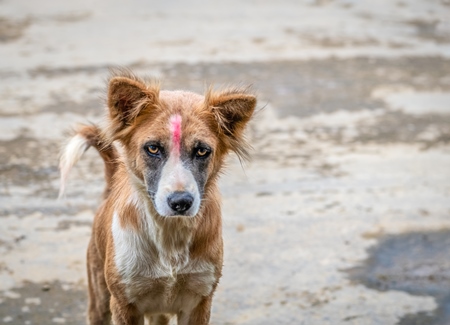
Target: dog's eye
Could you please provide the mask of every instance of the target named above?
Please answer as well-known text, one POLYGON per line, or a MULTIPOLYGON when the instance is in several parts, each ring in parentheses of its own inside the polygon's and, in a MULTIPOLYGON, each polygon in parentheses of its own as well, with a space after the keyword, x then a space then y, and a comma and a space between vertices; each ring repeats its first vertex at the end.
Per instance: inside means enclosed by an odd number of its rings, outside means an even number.
POLYGON ((158 155, 160 152, 160 148, 158 146, 154 145, 150 145, 146 146, 146 148, 147 152, 151 155, 158 155))
POLYGON ((210 154, 210 150, 209 149, 200 147, 196 149, 196 156, 200 158, 205 158, 210 154))

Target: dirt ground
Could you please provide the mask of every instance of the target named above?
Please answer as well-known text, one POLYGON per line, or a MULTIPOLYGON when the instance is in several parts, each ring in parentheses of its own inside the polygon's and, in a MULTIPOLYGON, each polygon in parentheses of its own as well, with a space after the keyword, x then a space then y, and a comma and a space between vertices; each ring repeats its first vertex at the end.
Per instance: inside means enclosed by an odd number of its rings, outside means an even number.
POLYGON ((89 151, 70 176, 66 198, 58 200, 58 154, 69 130, 77 122, 100 121, 103 115, 105 82, 110 67, 121 66, 161 80, 163 88, 203 91, 210 85, 251 84, 259 99, 258 111, 247 132, 253 146, 252 159, 242 167, 236 157, 230 157, 228 171, 222 178, 225 254, 224 273, 214 301, 211 325, 256 324, 345 324, 450 325, 450 105, 450 1, 438 0, 365 0, 199 1, 77 1, 69 2, 13 0, 0 0, 0 197, 0 324, 85 324, 86 292, 85 255, 93 217, 103 188, 103 168, 95 152, 89 151))

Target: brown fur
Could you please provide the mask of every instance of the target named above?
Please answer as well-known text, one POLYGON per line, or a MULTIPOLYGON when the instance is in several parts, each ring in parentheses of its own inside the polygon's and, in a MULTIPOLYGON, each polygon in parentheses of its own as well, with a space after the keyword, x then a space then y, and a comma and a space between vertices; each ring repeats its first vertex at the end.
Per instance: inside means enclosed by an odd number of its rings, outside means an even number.
MULTIPOLYGON (((106 127, 102 130, 95 126, 78 127, 77 134, 86 140, 87 145, 97 149, 104 161, 106 183, 105 198, 94 219, 92 237, 87 251, 89 290, 89 302, 88 317, 91 324, 109 324, 111 317, 114 324, 143 324, 144 314, 148 316, 152 324, 167 324, 169 318, 164 315, 168 312, 177 314, 179 324, 203 325, 209 323, 212 297, 221 275, 223 256, 220 198, 217 181, 226 154, 231 150, 240 155, 246 155, 246 145, 243 135, 244 127, 252 116, 256 102, 255 97, 240 89, 223 92, 208 91, 205 97, 193 93, 160 91, 158 85, 146 82, 123 70, 110 78, 108 90, 108 115, 106 127), (146 167, 142 155, 142 144, 151 136, 165 139, 169 138, 167 122, 172 114, 179 114, 183 121, 183 142, 188 146, 199 138, 207 139, 213 146, 211 161, 208 167, 206 184, 200 209, 195 217, 165 217, 158 214, 150 199, 144 195, 142 170, 146 167), (167 254, 167 261, 174 270, 188 260, 193 269, 209 266, 213 267, 212 282, 207 284, 208 275, 200 272, 174 274, 161 277, 135 277, 135 283, 131 283, 118 271, 113 230, 113 214, 117 214, 121 231, 135 234, 138 238, 146 226, 145 215, 142 210, 144 205, 156 226, 153 230, 158 241, 156 246, 150 243, 146 246, 149 256, 159 256, 167 254), (167 306, 158 301, 165 301, 181 307, 193 304, 188 313, 171 310, 155 310, 161 306, 167 306), (122 144, 123 154, 119 154, 114 144, 117 139, 122 144), (139 202, 132 201, 138 192, 139 202), (159 297, 157 302, 151 297, 159 297)), ((63 180, 75 161, 62 168, 63 180)), ((155 262, 148 259, 149 268, 155 262)))

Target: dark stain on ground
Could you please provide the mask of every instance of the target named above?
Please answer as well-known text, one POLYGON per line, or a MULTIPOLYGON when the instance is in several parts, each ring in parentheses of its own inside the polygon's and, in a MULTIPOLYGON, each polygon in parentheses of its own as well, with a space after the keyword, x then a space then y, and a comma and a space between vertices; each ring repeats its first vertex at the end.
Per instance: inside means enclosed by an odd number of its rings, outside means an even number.
POLYGON ((303 130, 308 134, 310 138, 316 138, 320 140, 325 140, 340 144, 363 143, 390 144, 394 143, 417 144, 424 150, 450 143, 450 115, 428 114, 415 116, 399 111, 386 111, 370 120, 362 120, 357 123, 356 128, 357 132, 349 136, 345 126, 333 127, 322 126, 318 127, 314 125, 310 127, 306 126, 303 130), (428 132, 432 132, 432 137, 422 137, 428 132))
POLYGON ((202 92, 207 84, 225 85, 229 84, 254 82, 254 87, 260 95, 260 106, 270 102, 277 110, 280 117, 292 116, 305 117, 314 115, 318 113, 331 113, 339 110, 356 111, 363 109, 383 108, 385 104, 381 101, 370 96, 372 91, 379 86, 386 86, 407 85, 419 91, 439 90, 443 91, 450 90, 450 83, 445 81, 450 73, 450 60, 438 57, 406 57, 399 59, 365 58, 315 60, 303 61, 276 61, 268 63, 258 62, 254 63, 198 64, 194 65, 184 64, 162 67, 162 71, 165 76, 163 80, 163 87, 174 88, 184 88, 202 92))
POLYGON ((85 312, 87 304, 87 299, 85 289, 71 289, 65 290, 63 284, 59 282, 51 283, 25 283, 23 287, 10 290, 17 295, 17 298, 7 297, 1 297, 2 301, 0 304, 0 314, 3 320, 8 319, 8 324, 16 325, 23 324, 48 324, 63 323, 69 325, 77 325, 86 323, 85 312))
POLYGON ((49 177, 58 175, 58 169, 56 166, 44 167, 41 168, 31 167, 25 164, 10 164, 8 165, 0 166, 0 179, 4 187, 12 184, 16 185, 25 186, 31 183, 36 184, 36 183, 49 181, 49 177))
POLYGON ((320 36, 313 33, 298 33, 299 38, 307 42, 312 45, 328 48, 340 48, 347 47, 351 48, 367 46, 375 46, 379 45, 379 41, 373 37, 361 38, 355 38, 347 37, 342 39, 325 36, 320 36))
MULTIPOLYGON (((41 188, 55 197, 56 190, 52 190, 53 186, 50 182, 58 177, 57 159, 60 145, 54 141, 40 141, 31 137, 25 136, 20 136, 15 139, 0 141, 0 193, 7 195, 10 186, 28 186, 31 184, 40 184, 41 188)), ((41 194, 46 194, 42 191, 41 194)))
POLYGON ((53 21, 55 21, 59 23, 75 23, 86 20, 87 19, 92 16, 92 13, 87 11, 81 11, 77 12, 72 12, 61 14, 54 15, 50 17, 53 21))
POLYGON ((434 41, 437 43, 445 44, 450 43, 450 34, 444 31, 444 28, 440 29, 439 26, 442 22, 436 19, 422 19, 413 19, 406 22, 409 25, 413 26, 416 30, 416 35, 423 39, 434 41))
POLYGON ((28 18, 20 20, 12 20, 8 18, 4 17, 0 17, 0 42, 10 42, 18 39, 22 37, 24 30, 31 24, 31 19, 28 18))
POLYGON ((346 271, 352 281, 363 284, 367 287, 381 291, 395 290, 407 292, 413 295, 434 297, 438 305, 437 309, 431 312, 420 312, 403 316, 397 324, 402 325, 450 325, 450 230, 446 229, 441 231, 429 232, 415 232, 396 235, 388 235, 380 238, 378 244, 368 249, 369 258, 360 265, 346 271))
MULTIPOLYGON (((62 99, 57 100, 51 104, 45 106, 40 109, 39 113, 49 112, 59 114, 70 112, 81 114, 85 115, 88 114, 96 116, 102 116, 105 112, 104 107, 106 106, 100 98, 94 99, 89 99, 83 102, 79 103, 62 99)), ((93 90, 99 93, 101 93, 100 90, 93 90)))
MULTIPOLYGON (((0 217, 13 215, 19 217, 26 217, 32 214, 37 213, 48 216, 54 216, 56 217, 64 215, 65 216, 71 216, 75 215, 81 211, 86 210, 96 211, 98 207, 98 203, 97 202, 89 204, 84 203, 82 204, 71 205, 67 204, 63 205, 59 204, 58 203, 55 198, 56 194, 49 199, 54 199, 51 205, 49 205, 42 203, 38 205, 33 205, 27 204, 27 207, 19 207, 15 206, 9 207, 0 207, 0 217)), ((55 230, 64 230, 67 225, 63 223, 55 230)), ((84 225, 82 222, 78 225, 84 225)))
POLYGON ((91 227, 92 225, 92 221, 87 221, 69 220, 65 220, 59 222, 56 229, 58 231, 62 231, 67 230, 74 226, 78 227, 80 226, 84 226, 91 227))
MULTIPOLYGON (((72 67, 61 67, 55 68, 44 66, 40 66, 36 68, 28 70, 28 74, 32 77, 38 77, 43 76, 51 78, 70 75, 75 74, 83 74, 92 75, 99 74, 108 75, 111 69, 117 68, 118 67, 113 65, 107 64, 102 65, 88 65, 72 67)), ((136 69, 144 69, 150 66, 143 61, 137 61, 128 65, 126 68, 133 70, 136 69)))
MULTIPOLYGON (((20 113, 12 112, 0 112, 0 117, 13 117, 20 116, 24 117, 44 113, 53 113, 57 114, 72 113, 88 116, 97 117, 102 116, 105 112, 106 103, 101 97, 105 89, 98 89, 94 88, 89 90, 89 92, 95 94, 95 98, 89 98, 81 102, 77 102, 65 99, 60 96, 53 96, 51 103, 38 108, 31 112, 24 109, 20 113)), ((23 98, 22 103, 23 107, 28 107, 30 98, 23 98)), ((26 128, 23 133, 29 132, 26 128)))
MULTIPOLYGON (((364 121, 358 125, 358 133, 351 142, 388 144, 389 143, 420 143, 423 149, 428 149, 436 146, 440 144, 446 144, 450 143, 450 115, 429 114, 414 116, 400 111, 389 111, 375 118, 374 122, 366 123, 364 121), (421 138, 421 134, 432 128, 434 135, 432 138, 428 139, 421 138)), ((337 142, 341 141, 338 129, 329 129, 328 134, 336 134, 331 138, 337 142)))
MULTIPOLYGON (((0 140, 0 165, 14 164, 18 161, 25 162, 29 165, 39 165, 49 154, 55 147, 58 148, 60 144, 56 141, 40 140, 27 135, 23 135, 10 140, 0 140)), ((55 158, 58 158, 58 152, 55 153, 55 158)))

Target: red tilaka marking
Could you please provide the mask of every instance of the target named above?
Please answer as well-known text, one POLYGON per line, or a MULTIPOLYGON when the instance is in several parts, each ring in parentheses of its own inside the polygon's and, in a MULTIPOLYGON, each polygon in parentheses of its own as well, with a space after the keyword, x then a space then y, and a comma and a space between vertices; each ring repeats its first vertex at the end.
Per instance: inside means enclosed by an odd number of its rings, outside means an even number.
POLYGON ((177 114, 178 115, 173 115, 170 120, 170 124, 172 140, 172 153, 178 156, 180 155, 181 137, 181 116, 177 114))

